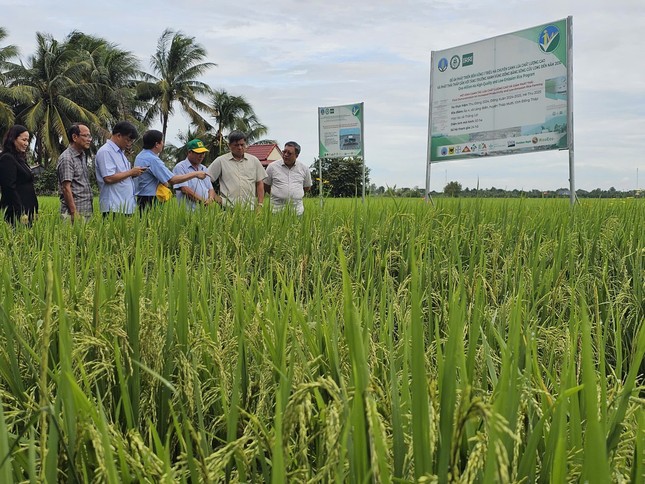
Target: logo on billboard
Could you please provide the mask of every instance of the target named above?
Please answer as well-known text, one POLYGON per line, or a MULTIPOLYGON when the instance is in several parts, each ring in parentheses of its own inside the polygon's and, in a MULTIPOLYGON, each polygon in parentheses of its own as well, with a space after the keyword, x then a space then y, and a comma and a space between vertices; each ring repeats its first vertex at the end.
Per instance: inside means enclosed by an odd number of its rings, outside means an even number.
POLYGON ((448 148, 444 146, 445 147, 442 147, 440 152, 442 156, 444 156, 448 155, 448 148))
POLYGON ((560 31, 556 26, 550 25, 543 29, 538 38, 538 43, 542 51, 549 53, 554 51, 557 47, 559 43, 560 39, 560 31))
POLYGON ((446 58, 442 58, 439 60, 438 67, 439 71, 442 72, 446 71, 446 70, 448 66, 448 62, 446 58))
POLYGON ((322 108, 320 110, 320 115, 325 115, 325 110, 326 109, 322 108))
POLYGON ((450 63, 450 67, 453 69, 457 69, 460 65, 460 59, 458 55, 455 55, 451 58, 450 63))
POLYGON ((355 117, 356 116, 360 113, 360 106, 358 105, 354 105, 352 108, 352 113, 355 117))
POLYGON ((462 60, 461 61, 463 67, 473 65, 473 61, 474 57, 473 58, 473 53, 468 53, 470 54, 465 54, 462 56, 462 60))

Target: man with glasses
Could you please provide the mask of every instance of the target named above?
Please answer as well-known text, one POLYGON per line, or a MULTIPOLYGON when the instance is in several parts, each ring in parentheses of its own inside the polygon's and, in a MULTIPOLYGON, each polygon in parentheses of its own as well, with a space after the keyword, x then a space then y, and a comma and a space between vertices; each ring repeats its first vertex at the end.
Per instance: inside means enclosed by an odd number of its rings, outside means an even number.
POLYGON ((270 193, 272 210, 277 213, 290 205, 299 217, 304 213, 303 198, 306 192, 310 191, 312 184, 311 174, 307 166, 297 161, 297 158, 301 150, 300 145, 294 141, 290 141, 285 144, 283 152, 282 160, 277 160, 271 163, 267 168, 267 177, 264 183, 266 192, 270 193))
POLYGON ((208 169, 208 173, 214 182, 219 179, 221 198, 217 196, 217 202, 226 206, 231 206, 235 204, 242 204, 250 208, 254 208, 256 197, 258 206, 262 207, 264 199, 264 181, 266 173, 258 158, 245 152, 246 146, 246 136, 242 131, 231 131, 228 137, 230 152, 215 159, 208 169))
POLYGON ((70 125, 67 133, 70 143, 68 147, 60 156, 57 163, 57 173, 59 185, 59 196, 61 204, 60 212, 63 219, 70 219, 72 223, 79 217, 86 220, 92 215, 93 209, 92 203, 93 197, 88 174, 86 150, 90 147, 92 138, 88 126, 78 123, 70 125))
POLYGON ((135 186, 134 179, 142 174, 148 168, 142 167, 132 167, 129 161, 126 157, 125 152, 130 150, 133 143, 138 137, 138 133, 134 125, 122 120, 114 125, 111 138, 97 151, 95 162, 95 169, 97 181, 99 188, 99 197, 100 209, 104 216, 110 213, 122 213, 130 216, 134 211, 136 205, 135 196, 135 186))
POLYGON ((211 180, 206 172, 206 167, 202 164, 208 150, 204 145, 202 141, 198 139, 193 139, 187 143, 188 154, 186 159, 176 164, 173 170, 174 177, 181 177, 185 178, 192 174, 196 176, 176 184, 172 187, 176 190, 178 201, 185 203, 187 206, 194 210, 198 204, 202 204, 206 206, 210 205, 219 198, 215 193, 211 180), (205 177, 197 176, 200 172, 204 172, 205 177))

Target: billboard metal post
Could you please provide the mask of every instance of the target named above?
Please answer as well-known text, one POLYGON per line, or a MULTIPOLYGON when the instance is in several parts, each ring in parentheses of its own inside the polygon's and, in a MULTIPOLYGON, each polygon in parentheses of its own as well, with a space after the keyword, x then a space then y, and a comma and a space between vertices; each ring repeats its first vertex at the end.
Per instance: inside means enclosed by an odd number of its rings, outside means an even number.
MULTIPOLYGON (((366 175, 365 152, 365 129, 363 120, 362 125, 362 203, 365 204, 366 182, 366 175)), ((362 104, 363 115, 363 119, 364 120, 364 105, 362 104)))
MULTIPOLYGON (((323 187, 322 164, 322 158, 319 153, 318 159, 319 167, 319 198, 320 206, 322 209, 323 203, 323 187)), ((320 134, 320 115, 318 115, 318 130, 320 134)), ((319 112, 319 113, 322 108, 318 108, 319 112)), ((320 139, 319 141, 319 146, 320 144, 320 139)))
POLYGON ((569 167, 570 195, 570 203, 572 207, 576 201, 575 177, 574 154, 574 130, 573 107, 573 60, 572 49, 573 45, 572 28, 572 15, 567 18, 567 72, 568 82, 567 93, 568 97, 567 106, 567 123, 568 135, 569 167))
POLYGON ((431 168, 432 163, 431 160, 431 147, 432 125, 433 87, 434 79, 433 71, 434 61, 434 52, 431 52, 430 71, 429 107, 428 124, 429 125, 428 134, 426 168, 426 177, 425 202, 429 200, 435 205, 430 194, 431 168))
POLYGON ((323 185, 322 164, 322 158, 319 157, 318 162, 319 160, 319 194, 320 206, 322 209, 323 203, 323 185))
POLYGON ((366 175, 365 160, 363 156, 362 161, 362 179, 363 177, 362 186, 362 202, 364 205, 365 201, 365 195, 366 191, 365 187, 366 181, 366 175))

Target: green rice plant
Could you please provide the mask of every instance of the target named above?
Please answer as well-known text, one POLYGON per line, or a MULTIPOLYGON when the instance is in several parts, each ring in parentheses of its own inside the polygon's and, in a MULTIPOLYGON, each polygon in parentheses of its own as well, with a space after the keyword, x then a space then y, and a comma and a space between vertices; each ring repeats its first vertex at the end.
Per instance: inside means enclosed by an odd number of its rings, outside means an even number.
MULTIPOLYGON (((412 302, 409 338, 411 344, 409 366, 411 385, 410 389, 411 409, 411 420, 415 469, 415 479, 432 474, 433 466, 433 454, 431 445, 430 406, 428 399, 428 384, 426 376, 426 341, 421 306, 422 293, 419 284, 419 279, 416 259, 412 256, 410 261, 411 283, 411 296, 412 302)), ((443 478, 447 477, 448 460, 444 449, 449 448, 450 444, 449 440, 444 440, 445 436, 442 432, 450 427, 442 424, 450 418, 443 413, 441 417, 441 448, 444 454, 440 454, 440 460, 439 467, 445 467, 443 478)), ((450 376, 446 374, 454 368, 450 367, 445 374, 440 374, 442 385, 442 398, 449 399, 454 388, 450 387, 455 381, 449 382, 450 376)), ((446 402, 442 400, 441 409, 446 402)))
POLYGON ((0 398, 0 456, 2 460, 0 463, 0 473, 3 482, 10 483, 14 483, 14 475, 12 469, 12 459, 10 451, 9 438, 4 416, 2 400, 0 398))
POLYGON ((0 468, 9 481, 124 482, 267 481, 284 482, 411 482, 418 480, 449 482, 557 482, 599 478, 622 482, 643 480, 643 434, 644 308, 645 206, 639 201, 586 201, 571 210, 566 200, 438 200, 434 207, 417 200, 368 199, 365 204, 345 200, 307 201, 305 216, 208 208, 190 213, 174 202, 130 218, 101 219, 72 225, 59 220, 57 199, 43 200, 41 215, 31 228, 0 226, 0 396, 4 425, 0 440, 9 466, 0 468))

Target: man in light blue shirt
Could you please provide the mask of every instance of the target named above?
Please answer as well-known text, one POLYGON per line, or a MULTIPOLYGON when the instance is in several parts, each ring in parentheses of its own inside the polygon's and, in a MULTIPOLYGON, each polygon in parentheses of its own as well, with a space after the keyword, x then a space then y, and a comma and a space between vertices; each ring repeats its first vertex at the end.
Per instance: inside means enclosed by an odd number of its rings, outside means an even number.
POLYGON ((156 193, 158 185, 162 184, 166 186, 183 183, 195 178, 202 180, 207 177, 207 173, 202 171, 192 171, 188 173, 175 175, 167 168, 159 156, 162 151, 164 146, 163 133, 157 130, 150 130, 145 132, 142 138, 143 144, 143 150, 136 156, 134 165, 147 169, 137 180, 135 193, 137 197, 137 203, 141 211, 156 202, 156 193))
MULTIPOLYGON (((216 201, 216 195, 209 176, 203 179, 193 178, 183 183, 176 184, 174 187, 179 201, 184 203, 192 209, 194 209, 198 203, 207 206, 216 201)), ((173 174, 178 175, 183 175, 193 173, 199 171, 206 172, 207 168, 202 163, 205 157, 205 153, 208 152, 202 141, 198 139, 193 139, 187 145, 188 150, 187 158, 176 165, 173 170, 173 174)))
POLYGON ((129 160, 125 157, 125 151, 131 148, 134 141, 138 136, 135 126, 128 122, 122 121, 114 125, 111 138, 98 150, 95 160, 95 169, 97 181, 99 188, 99 197, 100 209, 104 216, 110 213, 121 213, 131 215, 134 211, 135 204, 134 185, 134 179, 142 174, 146 170, 141 167, 131 167, 129 160))

